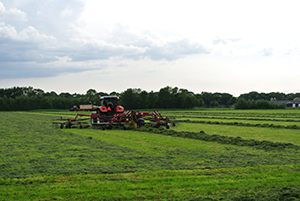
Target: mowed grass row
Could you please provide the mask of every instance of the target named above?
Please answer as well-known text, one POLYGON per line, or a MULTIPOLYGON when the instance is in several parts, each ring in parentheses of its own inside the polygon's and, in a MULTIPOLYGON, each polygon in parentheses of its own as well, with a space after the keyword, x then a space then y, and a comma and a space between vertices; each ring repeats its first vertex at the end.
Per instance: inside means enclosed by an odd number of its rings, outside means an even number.
POLYGON ((300 117, 299 108, 291 108, 285 109, 271 110, 273 109, 267 110, 261 110, 257 109, 253 110, 237 110, 230 108, 198 108, 200 109, 184 110, 160 110, 164 113, 167 113, 168 115, 175 114, 175 115, 179 113, 183 115, 189 114, 187 115, 193 115, 193 114, 198 116, 202 115, 211 116, 228 116, 226 117, 235 116, 240 116, 255 117, 253 116, 262 117, 285 117, 283 118, 292 117, 300 117))
POLYGON ((300 130, 291 129, 277 128, 272 128, 252 127, 236 126, 230 125, 202 124, 190 123, 180 122, 182 123, 177 123, 175 127, 170 127, 174 130, 179 131, 183 131, 198 132, 203 131, 210 135, 220 135, 234 137, 241 137, 248 140, 251 139, 262 141, 265 140, 273 142, 291 143, 296 145, 300 145, 300 130))
POLYGON ((156 134, 126 130, 111 130, 75 129, 57 129, 46 121, 51 121, 46 115, 38 115, 14 113, 7 114, 5 124, 1 125, 1 132, 2 144, 0 152, 3 157, 0 162, 3 170, 1 177, 6 178, 30 177, 36 175, 76 174, 81 173, 89 174, 96 173, 111 173, 166 170, 221 168, 259 165, 289 164, 300 160, 300 156, 294 151, 287 152, 281 155, 276 153, 253 149, 252 147, 240 147, 198 140, 167 136, 156 134))
POLYGON ((261 120, 256 120, 258 119, 253 120, 247 119, 249 120, 239 119, 218 119, 196 118, 190 118, 186 117, 184 118, 176 118, 176 120, 184 121, 188 120, 196 123, 199 122, 208 122, 231 123, 235 123, 252 124, 263 124, 287 126, 291 126, 295 125, 299 127, 300 127, 300 120, 299 122, 293 121, 290 122, 283 119, 282 120, 282 121, 279 120, 275 121, 263 119, 261 120))
POLYGON ((62 175, 34 177, 22 179, 14 179, 6 180, 0 179, 0 199, 3 200, 198 200, 218 200, 222 198, 224 200, 265 200, 278 200, 282 199, 291 200, 300 194, 299 184, 299 163, 292 165, 270 166, 263 166, 239 168, 229 168, 202 170, 172 170, 144 172, 108 174, 79 174, 66 176, 62 175))
POLYGON ((167 112, 167 114, 174 117, 178 120, 188 120, 193 121, 193 123, 185 122, 176 123, 176 126, 171 128, 177 131, 185 131, 196 132, 203 131, 208 134, 213 135, 221 135, 235 137, 241 137, 245 139, 266 140, 274 142, 278 142, 291 143, 299 145, 300 141, 300 129, 273 128, 267 127, 259 127, 261 126, 254 127, 254 125, 278 125, 286 127, 295 125, 299 127, 300 113, 300 109, 274 110, 234 110, 230 109, 224 110, 214 110, 216 109, 207 110, 199 109, 192 112, 190 111, 177 111, 167 112), (261 120, 250 120, 255 116, 273 117, 277 121, 269 121, 264 118, 261 120), (244 124, 243 126, 233 125, 226 125, 228 123, 244 124), (216 123, 219 122, 220 124, 208 124, 208 122, 216 123), (190 118, 186 117, 190 114, 192 114, 190 118), (289 122, 289 120, 293 120, 296 122, 289 122), (181 118, 183 114, 186 118, 181 118), (209 118, 205 118, 204 116, 209 116, 209 118), (248 127, 247 124, 253 125, 248 127), (202 122, 196 123, 201 120, 202 122), (227 117, 226 114, 230 114, 227 117), (235 119, 229 119, 231 118, 237 118, 235 119), (221 121, 225 124, 221 124, 221 121))
MULTIPOLYGON (((10 199, 15 200, 48 200, 52 199, 111 200, 117 199, 124 200, 189 200, 200 197, 223 198, 264 195, 279 197, 278 193, 297 192, 299 185, 299 170, 300 156, 297 150, 286 150, 273 152, 254 149, 250 147, 243 147, 183 138, 129 130, 95 130, 91 128, 85 129, 56 129, 51 123, 52 116, 46 112, 14 113, 5 113, 0 124, 1 145, 0 150, 1 157, 0 162, 0 200, 10 199)), ((207 134, 227 135, 223 131, 224 125, 208 125, 216 128, 215 133, 209 133, 214 130, 194 128, 193 133, 203 129, 207 134)), ((187 123, 180 123, 170 129, 185 130, 191 129, 187 123)), ((257 139, 262 140, 268 140, 267 130, 263 130, 257 139)), ((231 126, 227 131, 239 129, 244 127, 231 126)), ((246 133, 236 132, 235 134, 243 138, 246 133)), ((66 111, 54 114, 69 116, 66 111)), ((285 136, 279 133, 275 140, 281 141, 279 136, 285 136)), ((76 113, 70 113, 71 117, 76 113)), ((255 139, 249 135, 249 139, 255 139)), ((289 129, 280 129, 286 131, 289 129)))

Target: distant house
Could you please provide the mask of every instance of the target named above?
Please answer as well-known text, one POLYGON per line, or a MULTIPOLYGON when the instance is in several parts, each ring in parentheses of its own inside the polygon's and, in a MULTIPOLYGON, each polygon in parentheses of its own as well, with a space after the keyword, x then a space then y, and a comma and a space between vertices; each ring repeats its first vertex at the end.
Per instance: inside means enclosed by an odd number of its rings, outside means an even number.
POLYGON ((300 107, 300 98, 296 97, 298 98, 296 98, 293 100, 278 100, 275 98, 271 98, 271 101, 269 101, 277 104, 281 104, 283 103, 287 106, 285 107, 294 108, 300 107))

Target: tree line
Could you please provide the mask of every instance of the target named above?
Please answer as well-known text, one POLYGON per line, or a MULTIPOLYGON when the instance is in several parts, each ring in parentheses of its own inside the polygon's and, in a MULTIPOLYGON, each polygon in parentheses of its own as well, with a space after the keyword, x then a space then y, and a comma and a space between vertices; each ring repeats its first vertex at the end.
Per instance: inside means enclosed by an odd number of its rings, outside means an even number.
POLYGON ((41 89, 35 89, 32 87, 15 87, 4 89, 0 89, 0 111, 15 111, 41 109, 70 109, 73 105, 88 104, 100 105, 99 96, 120 95, 120 105, 124 106, 125 110, 134 109, 171 109, 176 108, 180 109, 200 107, 204 107, 208 108, 215 107, 229 107, 235 104, 241 109, 254 109, 257 105, 262 109, 268 109, 273 108, 266 105, 267 101, 269 103, 270 98, 276 98, 279 100, 291 100, 296 97, 300 97, 300 93, 294 94, 286 94, 277 92, 273 92, 268 94, 263 93, 251 92, 247 94, 243 94, 237 97, 227 93, 218 93, 203 92, 199 94, 196 94, 186 89, 181 89, 177 87, 173 87, 167 86, 156 92, 152 91, 148 92, 139 88, 130 88, 120 93, 114 91, 110 93, 98 92, 94 89, 90 89, 84 94, 71 94, 67 92, 63 92, 59 94, 53 91, 47 92, 41 89), (243 107, 239 107, 242 103, 243 107), (259 104, 254 104, 258 101, 259 104), (250 106, 244 106, 248 104, 250 106), (264 106, 267 108, 262 108, 264 106))
POLYGON ((277 104, 273 102, 269 102, 271 101, 261 99, 257 100, 247 100, 241 97, 241 98, 238 99, 234 106, 235 109, 285 109, 286 107, 285 103, 277 104))

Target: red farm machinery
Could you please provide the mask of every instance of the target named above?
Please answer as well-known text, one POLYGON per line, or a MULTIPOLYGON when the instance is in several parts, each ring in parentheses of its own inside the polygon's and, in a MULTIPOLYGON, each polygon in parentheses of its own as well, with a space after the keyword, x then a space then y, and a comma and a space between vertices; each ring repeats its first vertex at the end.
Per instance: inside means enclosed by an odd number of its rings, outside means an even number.
POLYGON ((138 127, 142 126, 146 124, 151 124, 152 126, 157 128, 161 126, 165 126, 169 130, 169 123, 171 123, 175 126, 174 122, 168 119, 168 117, 163 117, 158 111, 154 111, 151 113, 147 112, 131 111, 129 110, 125 112, 123 107, 119 105, 119 96, 104 96, 100 97, 101 105, 91 114, 78 114, 72 119, 60 119, 60 121, 54 121, 53 124, 60 124, 60 128, 71 128, 72 126, 77 124, 81 129, 84 124, 88 124, 88 120, 90 120, 92 126, 103 129, 103 130, 112 128, 114 126, 121 126, 124 130, 128 127, 138 127), (90 118, 80 119, 81 116, 86 117, 90 118))

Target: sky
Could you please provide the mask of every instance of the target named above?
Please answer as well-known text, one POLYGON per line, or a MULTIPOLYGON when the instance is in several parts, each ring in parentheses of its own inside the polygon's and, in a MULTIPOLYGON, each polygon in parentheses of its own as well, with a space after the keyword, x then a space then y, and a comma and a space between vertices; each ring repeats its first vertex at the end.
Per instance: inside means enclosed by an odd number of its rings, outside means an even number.
POLYGON ((281 1, 277 0, 226 0, 197 0, 171 0, 112 0, 108 1, 98 0, 0 0, 0 88, 23 87, 31 86, 48 92, 53 91, 57 93, 65 92, 85 94, 89 89, 94 89, 98 92, 122 92, 129 88, 138 88, 148 91, 157 91, 167 86, 187 89, 195 93, 208 92, 228 93, 236 96, 253 91, 268 93, 272 92, 295 93, 300 92, 299 78, 300 74, 300 33, 299 24, 300 14, 298 10, 300 3, 296 0, 281 1))

